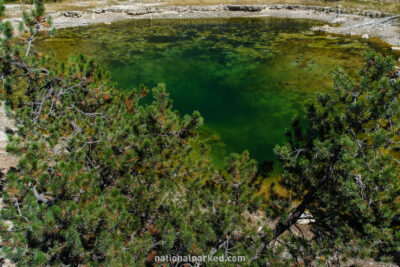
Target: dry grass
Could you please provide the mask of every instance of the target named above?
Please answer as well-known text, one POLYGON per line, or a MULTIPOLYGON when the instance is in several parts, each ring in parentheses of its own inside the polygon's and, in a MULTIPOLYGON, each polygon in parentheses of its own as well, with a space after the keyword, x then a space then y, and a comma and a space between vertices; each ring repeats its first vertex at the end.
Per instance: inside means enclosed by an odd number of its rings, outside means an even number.
MULTIPOLYGON (((328 2, 324 0, 163 0, 164 3, 168 5, 203 5, 226 4, 281 4, 285 3, 290 4, 313 5, 334 6, 341 5, 345 8, 356 8, 378 10, 385 12, 394 13, 400 13, 400 0, 344 0, 337 2, 328 2)), ((145 0, 141 2, 149 2, 145 0)))
MULTIPOLYGON (((92 0, 85 1, 77 0, 65 0, 58 2, 51 2, 46 4, 46 12, 69 11, 83 11, 94 8, 120 4, 124 3, 123 1, 111 0, 106 0, 102 1, 92 0)), ((28 4, 20 3, 16 2, 7 7, 6 12, 6 17, 22 17, 22 10, 31 10, 33 6, 28 4)))
POLYGON ((113 3, 111 1, 107 2, 103 1, 81 1, 71 0, 67 0, 65 1, 52 3, 48 3, 46 6, 47 11, 51 12, 56 11, 66 11, 70 10, 79 11, 84 11, 88 9, 109 5, 113 3))

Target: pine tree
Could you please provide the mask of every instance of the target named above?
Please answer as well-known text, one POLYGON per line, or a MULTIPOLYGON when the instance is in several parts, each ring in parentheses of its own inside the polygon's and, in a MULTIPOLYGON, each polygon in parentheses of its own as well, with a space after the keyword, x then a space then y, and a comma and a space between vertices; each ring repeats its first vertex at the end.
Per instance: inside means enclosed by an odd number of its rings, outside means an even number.
MULTIPOLYGON (((9 232, 3 224, 1 228, 1 238, 8 241, 3 243, 2 251, 20 266, 141 266, 155 263, 156 255, 244 255, 248 260, 242 265, 250 265, 254 253, 262 246, 261 237, 272 234, 263 220, 253 221, 251 216, 264 207, 262 198, 254 194, 255 190, 251 183, 257 171, 255 162, 249 158, 248 152, 230 155, 224 170, 216 170, 210 162, 209 149, 199 137, 196 130, 203 122, 199 112, 183 116, 172 109, 172 102, 164 86, 160 85, 152 90, 153 103, 146 105, 142 103, 150 90, 143 86, 128 92, 118 90, 105 71, 93 61, 81 55, 73 57, 66 63, 60 63, 48 56, 38 53, 32 45, 33 38, 41 28, 48 26, 44 14, 43 1, 37 0, 33 12, 24 14, 20 37, 15 39, 10 23, 2 23, 3 34, 0 72, 3 80, 2 97, 12 109, 18 132, 9 136, 8 151, 21 157, 18 166, 7 174, 7 188, 2 194, 7 207, 2 210, 2 218, 12 220, 15 228, 9 232)), ((279 256, 268 250, 267 255, 254 259, 260 264, 272 261, 280 265, 279 256)), ((210 263, 211 267, 221 263, 210 263)))
MULTIPOLYGON (((307 265, 323 263, 323 258, 333 261, 355 256, 389 259, 399 250, 399 214, 398 149, 400 75, 392 59, 371 54, 367 55, 367 63, 356 81, 339 70, 335 72, 333 92, 320 95, 313 104, 307 106, 306 127, 297 119, 288 135, 288 143, 275 149, 283 168, 281 184, 288 190, 289 198, 274 196, 266 202, 253 183, 261 172, 247 152, 229 155, 222 171, 211 165, 209 149, 196 130, 204 121, 198 112, 182 116, 174 108, 164 85, 159 85, 151 91, 144 86, 130 91, 120 91, 110 80, 109 74, 92 60, 78 54, 66 62, 57 62, 52 57, 38 53, 33 45, 34 38, 41 29, 51 26, 51 20, 45 17, 43 1, 37 0, 32 13, 26 13, 17 39, 10 22, 2 22, 0 72, 2 81, 1 96, 11 110, 18 130, 9 135, 8 151, 19 156, 19 165, 7 174, 7 188, 2 194, 7 207, 1 211, 2 219, 13 220, 13 232, 1 223, 0 235, 3 242, 1 251, 20 266, 139 266, 156 264, 155 257, 163 255, 244 255, 247 259, 243 266, 286 266, 301 259, 307 265), (310 212, 316 221, 311 226, 312 240, 285 234, 306 211, 310 212), (273 212, 280 219, 273 232, 268 226, 267 216, 273 212), (285 248, 293 259, 282 259, 281 253, 285 248), (145 104, 143 98, 153 97, 153 103, 145 104), (286 248, 276 244, 286 240, 286 248)), ((4 14, 4 5, 0 1, 0 16, 4 14)), ((206 265, 220 266, 217 262, 206 265)))
POLYGON ((288 135, 289 142, 285 145, 276 147, 275 151, 282 163, 283 169, 281 183, 291 195, 288 199, 274 198, 275 209, 281 218, 273 233, 276 239, 297 222, 302 214, 306 211, 310 212, 316 221, 311 226, 314 237, 306 242, 297 240, 300 251, 307 252, 309 257, 314 258, 322 256, 331 259, 344 258, 350 256, 372 257, 390 260, 400 249, 400 200, 399 165, 398 151, 399 147, 399 99, 400 87, 399 70, 395 68, 395 61, 390 57, 385 58, 372 52, 366 55, 367 63, 361 71, 357 79, 353 79, 338 69, 334 72, 334 92, 320 94, 314 103, 307 106, 306 113, 307 126, 302 130, 297 120, 288 135))

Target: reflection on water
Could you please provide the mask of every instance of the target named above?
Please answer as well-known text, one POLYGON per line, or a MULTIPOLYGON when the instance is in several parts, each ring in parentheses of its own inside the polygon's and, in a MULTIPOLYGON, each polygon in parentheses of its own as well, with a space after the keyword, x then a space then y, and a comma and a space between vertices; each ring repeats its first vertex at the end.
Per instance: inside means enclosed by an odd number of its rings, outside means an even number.
POLYGON ((112 24, 59 30, 55 38, 40 38, 41 50, 53 49, 58 57, 65 59, 68 55, 80 52, 93 57, 110 71, 114 79, 124 91, 136 87, 143 83, 151 88, 158 83, 165 83, 174 101, 174 106, 181 114, 199 110, 205 119, 205 126, 200 130, 212 146, 212 152, 217 164, 230 152, 240 152, 247 148, 259 162, 275 159, 272 150, 275 144, 283 142, 285 128, 289 127, 293 117, 302 111, 302 106, 316 91, 327 90, 332 86, 331 73, 337 64, 354 73, 362 64, 361 54, 372 48, 388 54, 388 47, 376 42, 359 40, 355 38, 334 36, 309 31, 310 27, 319 24, 314 21, 264 18, 247 19, 130 21, 112 24))

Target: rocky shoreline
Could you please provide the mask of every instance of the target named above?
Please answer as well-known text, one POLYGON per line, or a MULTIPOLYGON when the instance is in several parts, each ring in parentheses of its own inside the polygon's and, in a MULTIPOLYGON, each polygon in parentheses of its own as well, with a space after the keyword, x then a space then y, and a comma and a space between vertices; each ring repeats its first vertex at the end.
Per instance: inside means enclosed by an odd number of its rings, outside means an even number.
MULTIPOLYGON (((384 13, 379 11, 356 9, 344 9, 339 5, 335 7, 329 6, 313 6, 282 4, 252 5, 224 5, 226 4, 207 6, 166 6, 159 4, 131 4, 126 4, 114 5, 90 9, 83 11, 60 11, 47 14, 53 18, 53 23, 55 28, 77 27, 103 23, 108 24, 117 21, 132 19, 181 19, 214 18, 253 17, 273 17, 303 19, 311 19, 325 21, 327 24, 321 27, 314 27, 312 30, 338 34, 361 36, 364 38, 378 38, 392 46, 394 50, 400 50, 400 37, 399 14, 384 13)), ((20 18, 14 18, 10 20, 16 24, 22 19, 20 18)))

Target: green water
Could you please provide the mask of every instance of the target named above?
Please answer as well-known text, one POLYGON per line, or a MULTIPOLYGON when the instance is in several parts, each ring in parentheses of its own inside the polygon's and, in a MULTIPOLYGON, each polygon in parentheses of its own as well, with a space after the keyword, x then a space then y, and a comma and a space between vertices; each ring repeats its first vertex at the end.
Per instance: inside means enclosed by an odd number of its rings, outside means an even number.
POLYGON ((121 89, 126 90, 137 87, 142 83, 152 88, 158 83, 165 83, 174 101, 174 106, 182 115, 199 109, 206 122, 201 132, 212 146, 212 154, 218 165, 229 152, 241 152, 246 149, 260 162, 274 159, 273 150, 274 145, 283 142, 285 128, 290 127, 290 121, 298 114, 302 112, 302 105, 318 91, 329 90, 332 84, 331 73, 337 64, 354 73, 362 64, 361 54, 372 48, 388 54, 388 48, 382 44, 348 37, 328 35, 310 31, 311 26, 321 24, 314 21, 263 18, 247 19, 131 21, 105 25, 59 30, 54 38, 41 38, 39 42, 44 50, 53 49, 58 57, 65 59, 68 55, 80 52, 93 57, 110 71, 114 80, 118 83, 121 89))

